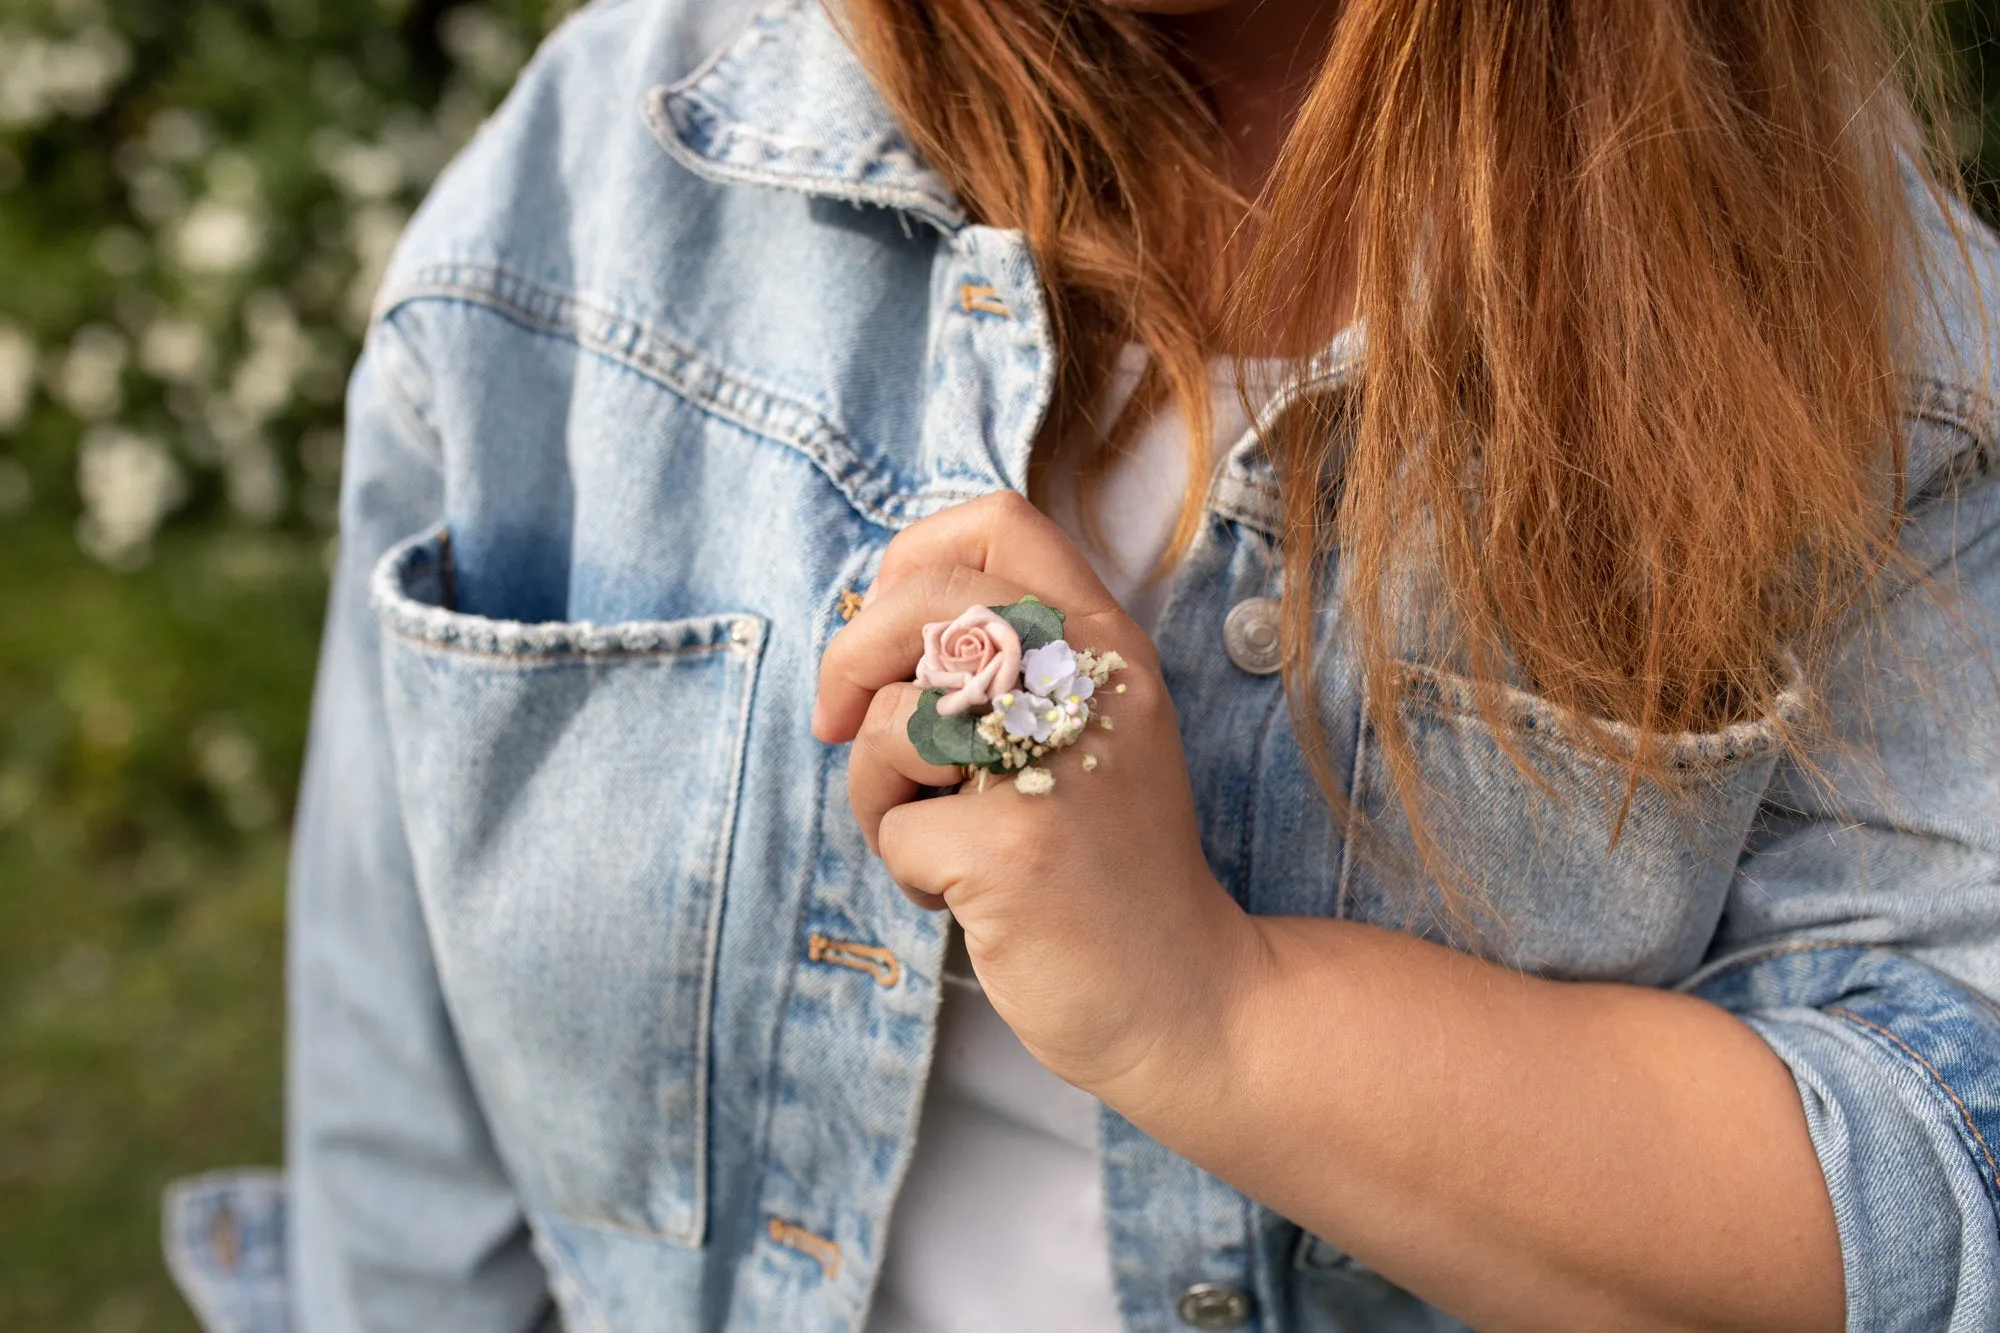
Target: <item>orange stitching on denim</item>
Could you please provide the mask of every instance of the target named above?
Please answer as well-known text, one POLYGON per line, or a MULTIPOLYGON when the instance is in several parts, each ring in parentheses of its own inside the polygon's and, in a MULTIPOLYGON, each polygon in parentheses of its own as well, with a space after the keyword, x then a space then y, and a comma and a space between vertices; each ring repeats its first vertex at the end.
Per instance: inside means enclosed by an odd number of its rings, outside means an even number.
POLYGON ((773 1216, 768 1221, 768 1233, 772 1241, 805 1254, 816 1260, 829 1280, 838 1278, 841 1266, 841 1250, 838 1243, 773 1216))
POLYGON ((1895 1044, 1925 1069, 1944 1090, 1959 1110, 1966 1126, 1985 1155, 1989 1171, 1993 1177, 1996 1187, 2000 1187, 2000 1164, 1996 1164, 1993 1153, 1974 1121, 1966 1104, 1939 1071, 1924 1057, 1891 1031, 1845 1008, 1829 1008, 1829 1014, 1847 1019, 1876 1032, 1895 1044))
POLYGON ((961 305, 965 313, 983 313, 1007 317, 1012 313, 999 297, 994 286, 968 283, 961 286, 961 305))
POLYGON ((210 1227, 210 1240, 215 1260, 224 1272, 235 1273, 241 1265, 242 1249, 240 1232, 234 1212, 226 1206, 216 1212, 210 1227))
POLYGON ((901 978, 900 963, 892 952, 885 948, 849 941, 834 940, 816 933, 808 939, 808 955, 811 962, 822 962, 849 968, 869 974, 884 988, 894 987, 901 978))
POLYGON ((839 592, 837 609, 840 619, 844 622, 851 621, 859 612, 864 604, 862 595, 850 589, 839 592))

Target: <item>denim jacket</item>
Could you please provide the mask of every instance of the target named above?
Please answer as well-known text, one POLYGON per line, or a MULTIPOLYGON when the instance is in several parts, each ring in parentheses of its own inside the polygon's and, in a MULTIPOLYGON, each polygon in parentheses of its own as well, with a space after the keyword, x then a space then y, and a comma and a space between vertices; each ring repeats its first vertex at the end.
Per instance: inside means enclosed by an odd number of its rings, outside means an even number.
MULTIPOLYGON (((340 546, 291 868, 288 1170, 184 1181, 166 1203, 170 1264, 212 1331, 836 1331, 861 1326, 916 1128, 939 1002, 944 919, 910 906, 868 853, 845 802, 845 753, 808 733, 816 665, 845 590, 864 587, 891 535, 918 518, 998 488, 1020 488, 1052 387, 1051 344, 1035 268, 1020 234, 977 225, 909 146, 815 0, 779 0, 748 14, 714 0, 601 0, 570 20, 438 186, 399 247, 351 390, 340 546)), ((1791 1068, 1836 1211, 1851 1330, 2000 1330, 2000 711, 1989 666, 2000 663, 2000 372, 1981 339, 1978 292, 2000 293, 2000 244, 1973 225, 1971 277, 1933 215, 1943 277, 1908 381, 1910 556, 1953 581, 1955 601, 1919 586, 1890 598, 1819 687, 1854 741, 1809 778, 1785 760, 1776 715, 1674 740, 1675 790, 1641 787, 1613 837, 1623 790, 1532 693, 1507 694, 1501 720, 1540 781, 1523 781, 1461 678, 1413 666, 1403 707, 1417 755, 1454 815, 1439 826, 1457 863, 1478 867, 1501 919, 1504 961, 1542 975, 1684 989, 1741 1015, 1791 1068)), ((1214 875, 1248 911, 1405 923, 1398 857, 1362 853, 1322 797, 1294 735, 1281 678, 1224 641, 1231 609, 1280 591, 1278 487, 1253 431, 1229 449, 1157 630, 1214 875)), ((1105 1113, 1100 1134, 1111 1269, 1129 1333, 1171 1333, 1187 1312, 1196 1326, 1316 1333, 1457 1329, 1455 1321, 1105 1113)), ((1391 848, 1408 843, 1331 610, 1315 688, 1337 782, 1391 848)), ((1318 366, 1329 381, 1354 373, 1351 340, 1318 366)))

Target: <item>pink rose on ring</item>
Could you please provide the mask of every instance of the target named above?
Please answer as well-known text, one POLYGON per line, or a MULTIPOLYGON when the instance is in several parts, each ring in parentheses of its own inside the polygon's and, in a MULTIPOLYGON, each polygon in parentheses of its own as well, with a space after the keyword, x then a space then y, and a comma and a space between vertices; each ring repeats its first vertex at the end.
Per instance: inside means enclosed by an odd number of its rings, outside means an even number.
POLYGON ((988 606, 974 606, 949 622, 933 622, 923 626, 924 654, 915 672, 915 683, 923 688, 945 690, 935 707, 938 714, 949 717, 987 706, 995 697, 1011 690, 1016 684, 1022 656, 1021 640, 1015 628, 988 606))

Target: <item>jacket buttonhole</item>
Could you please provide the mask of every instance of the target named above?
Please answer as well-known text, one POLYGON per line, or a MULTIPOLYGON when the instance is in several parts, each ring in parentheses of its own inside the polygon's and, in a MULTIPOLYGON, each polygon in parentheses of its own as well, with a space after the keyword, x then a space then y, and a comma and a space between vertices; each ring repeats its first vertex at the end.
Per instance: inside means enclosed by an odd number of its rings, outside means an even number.
POLYGON ((965 283, 960 286, 961 309, 966 313, 979 313, 1005 317, 1010 316, 1011 311, 999 296, 996 288, 986 284, 965 283))
POLYGON ((842 1257, 841 1247, 834 1241, 774 1216, 768 1219, 768 1235, 773 1242, 811 1257, 818 1262, 825 1276, 830 1280, 837 1279, 840 1273, 842 1257))
POLYGON ((835 940, 814 932, 808 939, 808 959, 812 962, 844 967, 872 976, 883 989, 894 987, 901 979, 901 963, 890 950, 879 946, 850 941, 835 940))

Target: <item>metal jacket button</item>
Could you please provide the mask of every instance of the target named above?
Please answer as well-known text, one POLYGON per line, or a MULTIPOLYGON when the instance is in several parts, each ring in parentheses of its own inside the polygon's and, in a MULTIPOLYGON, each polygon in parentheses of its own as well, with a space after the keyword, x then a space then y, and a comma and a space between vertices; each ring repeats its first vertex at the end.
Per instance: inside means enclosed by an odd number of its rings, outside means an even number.
POLYGON ((1250 674, 1265 675, 1277 672, 1282 664, 1282 652, 1280 602, 1269 597, 1250 597, 1236 604, 1226 617, 1223 634, 1227 655, 1237 667, 1250 674))
POLYGON ((1200 1283, 1189 1287, 1181 1294, 1177 1309, 1182 1322, 1193 1328, 1203 1330, 1222 1330, 1240 1327, 1248 1321, 1251 1311, 1251 1300, 1242 1290, 1216 1283, 1200 1283))

